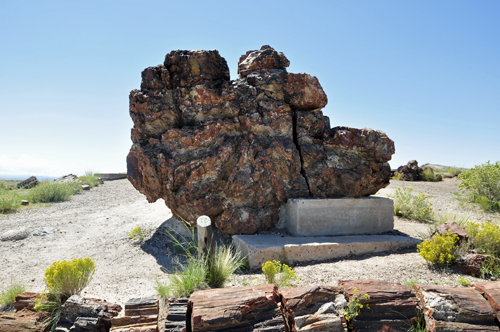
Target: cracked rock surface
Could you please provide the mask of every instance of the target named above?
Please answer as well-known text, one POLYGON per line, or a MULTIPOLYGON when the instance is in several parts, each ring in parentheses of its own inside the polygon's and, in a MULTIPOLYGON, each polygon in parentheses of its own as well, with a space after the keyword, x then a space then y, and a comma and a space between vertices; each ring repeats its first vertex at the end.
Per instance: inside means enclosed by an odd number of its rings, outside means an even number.
POLYGON ((173 51, 166 55, 164 65, 146 68, 142 74, 141 89, 130 92, 130 114, 133 120, 132 139, 133 143, 127 159, 129 181, 152 202, 163 198, 175 217, 194 223, 199 215, 208 215, 219 229, 229 234, 251 234, 271 229, 278 220, 280 207, 290 198, 321 198, 356 197, 374 194, 389 184, 390 168, 387 162, 394 152, 394 143, 383 132, 366 128, 330 127, 330 120, 320 111, 327 103, 327 98, 317 78, 305 73, 295 74, 286 72, 289 62, 285 55, 266 45, 255 51, 249 51, 240 58, 238 68, 239 78, 231 82, 227 64, 217 51, 173 51))

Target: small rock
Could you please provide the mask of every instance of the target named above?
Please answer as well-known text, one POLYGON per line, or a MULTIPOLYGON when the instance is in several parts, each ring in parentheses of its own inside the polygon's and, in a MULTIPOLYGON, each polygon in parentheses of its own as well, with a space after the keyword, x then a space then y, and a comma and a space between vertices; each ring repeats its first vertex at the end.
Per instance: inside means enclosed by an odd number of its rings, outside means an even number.
POLYGON ((33 232, 32 235, 35 236, 43 236, 51 234, 55 232, 56 230, 56 229, 48 227, 44 227, 39 229, 38 229, 33 232))
POLYGON ((437 227, 436 229, 431 236, 431 237, 435 235, 437 233, 442 235, 446 235, 450 233, 458 236, 459 240, 462 241, 462 240, 467 241, 469 237, 468 233, 467 232, 464 227, 461 226, 452 221, 447 221, 447 222, 437 227))
POLYGON ((90 190, 90 186, 85 184, 81 186, 83 190, 90 190))
POLYGON ((27 200, 21 200, 21 205, 29 205, 29 201, 27 200))
POLYGON ((101 178, 96 179, 98 180, 99 184, 102 184, 100 185, 104 184, 104 180, 101 178))
POLYGON ((76 175, 72 174, 68 174, 54 180, 56 182, 63 182, 61 183, 70 182, 76 182, 78 178, 76 175))
POLYGON ((0 240, 3 241, 15 241, 22 240, 28 237, 29 236, 29 232, 25 229, 19 229, 17 230, 10 230, 5 232, 1 235, 0 236, 0 240))
POLYGON ((27 179, 17 184, 17 188, 19 189, 20 188, 29 189, 34 187, 38 185, 39 183, 38 179, 34 176, 32 176, 27 179))

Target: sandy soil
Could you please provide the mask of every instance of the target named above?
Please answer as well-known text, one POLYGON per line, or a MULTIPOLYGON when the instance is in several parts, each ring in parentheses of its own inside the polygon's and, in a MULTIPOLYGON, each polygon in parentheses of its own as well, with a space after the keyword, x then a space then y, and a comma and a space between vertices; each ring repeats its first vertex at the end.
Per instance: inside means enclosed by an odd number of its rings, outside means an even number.
MULTIPOLYGON (((101 186, 74 196, 71 200, 46 207, 22 211, 14 214, 0 215, 0 235, 12 230, 24 230, 28 235, 25 239, 12 241, 0 241, 0 289, 4 289, 14 280, 23 282, 30 291, 42 291, 44 287, 44 272, 54 261, 71 259, 79 257, 91 257, 96 264, 96 274, 82 295, 95 297, 122 304, 130 298, 155 295, 154 287, 156 280, 167 280, 168 276, 163 270, 174 267, 178 258, 168 245, 168 239, 163 229, 172 227, 180 231, 185 231, 172 216, 162 200, 150 205, 143 195, 136 191, 127 180, 108 181, 101 186), (138 226, 146 230, 147 236, 144 242, 134 241, 129 238, 130 231, 138 226)), ((437 283, 455 285, 460 272, 453 270, 432 270, 419 255, 414 247, 406 250, 370 255, 348 257, 331 261, 297 265, 295 270, 300 280, 299 285, 336 284, 340 280, 364 278, 376 278, 403 283, 415 278, 421 284, 437 283)), ((488 220, 499 221, 498 215, 485 214, 462 204, 453 193, 458 191, 458 184, 453 178, 437 183, 392 181, 388 187, 380 191, 380 195, 385 196, 392 193, 400 186, 413 186, 416 192, 421 191, 429 195, 436 213, 456 213, 469 216, 472 220, 488 220)), ((414 237, 426 232, 428 225, 396 218, 395 229, 414 237)), ((259 270, 247 273, 233 276, 227 286, 252 284, 264 282, 259 270)))

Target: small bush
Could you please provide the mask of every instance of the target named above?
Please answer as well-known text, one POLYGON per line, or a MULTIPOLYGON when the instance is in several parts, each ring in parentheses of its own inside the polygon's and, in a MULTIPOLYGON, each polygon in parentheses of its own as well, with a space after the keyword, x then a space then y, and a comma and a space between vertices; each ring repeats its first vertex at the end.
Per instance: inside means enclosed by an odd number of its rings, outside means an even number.
MULTIPOLYGON (((369 300, 370 296, 367 294, 359 295, 359 290, 354 287, 353 294, 349 299, 349 301, 345 310, 341 310, 341 312, 344 316, 347 322, 349 329, 353 329, 353 323, 356 319, 360 312, 360 310, 364 308, 364 306, 361 302, 361 300, 369 300)), ((367 309, 371 308, 367 305, 367 309)))
POLYGON ((10 186, 4 181, 0 181, 0 193, 4 192, 2 191, 6 191, 10 190, 10 186))
POLYGON ((244 265, 246 257, 237 252, 229 246, 217 246, 214 253, 213 258, 210 258, 207 265, 208 266, 207 277, 209 284, 213 287, 217 288, 222 287, 229 277, 238 269, 244 265))
POLYGON ((461 170, 455 167, 450 167, 446 169, 445 172, 453 176, 458 175, 462 172, 461 170))
POLYGON ((44 282, 45 282, 49 293, 60 294, 64 297, 67 298, 73 295, 79 295, 82 290, 88 285, 95 271, 95 263, 89 258, 78 258, 71 261, 58 261, 53 263, 45 272, 44 282))
POLYGON ((441 265, 448 265, 455 261, 455 256, 454 254, 457 248, 458 236, 450 233, 445 235, 435 234, 432 238, 421 243, 417 245, 417 250, 424 259, 434 264, 441 265))
POLYGON ((479 252, 484 254, 491 255, 496 257, 500 257, 500 227, 496 224, 488 222, 481 223, 469 221, 465 224, 465 228, 469 236, 469 246, 479 252))
POLYGON ((0 293, 0 306, 7 306, 14 302, 16 296, 26 291, 25 285, 15 282, 10 285, 6 289, 1 292, 0 293))
POLYGON ((412 287, 418 284, 418 280, 417 278, 413 278, 411 279, 406 282, 405 283, 406 286, 412 287))
POLYGON ((145 232, 142 228, 138 226, 131 231, 129 235, 129 238, 133 240, 137 240, 142 242, 145 238, 146 236, 145 232))
POLYGON ((424 181, 428 181, 435 182, 440 181, 442 180, 441 176, 435 174, 433 169, 431 168, 424 168, 421 174, 421 179, 424 181))
POLYGON ((188 297, 196 290, 208 288, 206 281, 208 267, 206 259, 197 259, 192 257, 187 260, 187 265, 180 268, 173 272, 171 276, 168 284, 163 284, 157 281, 157 285, 155 288, 159 295, 166 298, 171 297, 188 297))
POLYGON ((292 268, 287 265, 275 260, 271 261, 268 261, 262 265, 262 270, 266 279, 267 283, 275 284, 277 288, 289 286, 296 286, 291 283, 298 278, 292 268))
POLYGON ((421 192, 417 195, 413 195, 413 187, 400 187, 396 189, 395 195, 391 196, 394 200, 394 214, 398 216, 421 221, 426 221, 431 219, 433 215, 432 208, 432 203, 428 200, 428 196, 427 196, 421 192))
POLYGON ((86 184, 90 186, 91 188, 99 185, 98 176, 95 175, 91 172, 85 172, 87 173, 83 176, 81 176, 78 178, 81 182, 81 184, 86 184))
POLYGON ((42 293, 41 297, 35 299, 34 311, 44 312, 48 314, 48 318, 43 322, 45 326, 44 331, 50 331, 55 332, 60 319, 61 313, 61 307, 63 303, 60 294, 52 293, 42 293))
POLYGON ((494 165, 489 162, 485 164, 462 172, 458 177, 462 182, 459 186, 460 190, 467 192, 470 201, 477 203, 486 211, 500 211, 500 162, 496 162, 494 165))
POLYGON ((468 287, 469 286, 471 282, 468 280, 461 276, 459 276, 459 278, 457 280, 458 284, 459 284, 464 287, 468 287))
POLYGON ((6 191, 2 193, 0 191, 0 212, 4 213, 7 212, 11 212, 15 211, 19 208, 21 204, 21 200, 19 196, 15 193, 6 191))
POLYGON ((402 176, 402 174, 400 173, 395 173, 395 175, 391 178, 394 180, 401 180, 402 176))
POLYGON ((39 202, 44 203, 57 202, 61 202, 66 200, 73 196, 77 189, 80 185, 76 183, 63 183, 43 181, 45 182, 42 182, 32 190, 30 195, 31 201, 35 203, 39 202))

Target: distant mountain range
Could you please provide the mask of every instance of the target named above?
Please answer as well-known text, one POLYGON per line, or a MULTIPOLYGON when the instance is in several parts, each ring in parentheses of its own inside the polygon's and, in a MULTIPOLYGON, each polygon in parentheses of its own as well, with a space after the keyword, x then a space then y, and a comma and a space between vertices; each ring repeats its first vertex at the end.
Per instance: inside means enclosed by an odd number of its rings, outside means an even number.
MULTIPOLYGON (((12 175, 0 174, 0 180, 21 180, 19 181, 25 180, 31 176, 33 175, 12 175)), ((58 177, 47 176, 35 175, 39 181, 52 181, 58 178, 58 177)))

